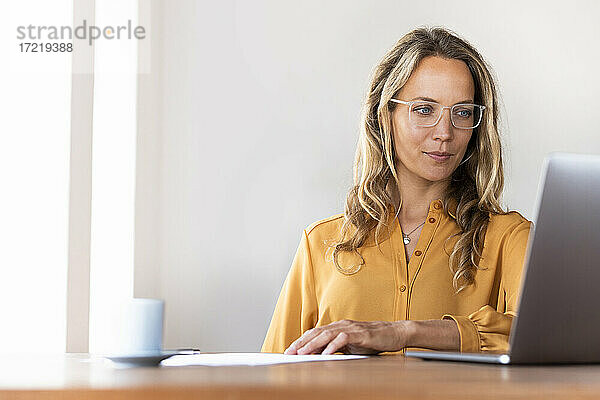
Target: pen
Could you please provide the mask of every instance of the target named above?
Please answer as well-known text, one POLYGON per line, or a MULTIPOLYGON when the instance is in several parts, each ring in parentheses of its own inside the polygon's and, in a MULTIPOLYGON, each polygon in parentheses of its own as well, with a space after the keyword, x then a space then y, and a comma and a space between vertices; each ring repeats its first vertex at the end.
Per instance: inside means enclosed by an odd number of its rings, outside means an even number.
POLYGON ((167 350, 169 351, 178 352, 176 353, 185 354, 199 354, 201 351, 199 349, 193 348, 178 348, 180 349, 171 350, 167 350))

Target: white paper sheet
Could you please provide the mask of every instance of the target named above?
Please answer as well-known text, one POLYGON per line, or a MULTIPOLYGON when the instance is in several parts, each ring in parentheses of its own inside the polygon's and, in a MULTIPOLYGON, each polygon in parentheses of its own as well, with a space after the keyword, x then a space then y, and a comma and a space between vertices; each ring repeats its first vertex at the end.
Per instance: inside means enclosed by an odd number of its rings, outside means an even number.
POLYGON ((220 353, 218 354, 205 354, 179 355, 173 356, 161 362, 161 366, 191 366, 195 365, 208 366, 239 366, 243 365, 248 366, 271 365, 275 364, 304 362, 315 361, 326 361, 345 360, 367 358, 367 356, 351 355, 290 355, 270 353, 220 353))

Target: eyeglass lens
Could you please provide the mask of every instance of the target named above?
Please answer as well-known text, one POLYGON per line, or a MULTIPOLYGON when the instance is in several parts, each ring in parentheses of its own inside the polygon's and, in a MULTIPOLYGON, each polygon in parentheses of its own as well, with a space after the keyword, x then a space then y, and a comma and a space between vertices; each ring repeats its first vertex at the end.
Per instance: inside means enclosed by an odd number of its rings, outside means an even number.
MULTIPOLYGON (((473 104, 456 104, 450 109, 451 121, 455 127, 465 129, 472 129, 479 125, 481 118, 481 110, 480 106, 473 104)), ((417 126, 433 126, 439 121, 443 108, 440 104, 429 102, 414 102, 410 109, 410 120, 417 126)))

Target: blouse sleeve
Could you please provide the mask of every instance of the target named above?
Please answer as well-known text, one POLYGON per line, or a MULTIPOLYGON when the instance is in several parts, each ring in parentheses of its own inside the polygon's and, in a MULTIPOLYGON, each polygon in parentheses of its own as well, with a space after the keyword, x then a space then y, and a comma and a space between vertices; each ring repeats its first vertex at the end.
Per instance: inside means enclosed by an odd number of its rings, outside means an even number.
POLYGON ((502 270, 500 286, 500 293, 496 307, 485 305, 478 310, 467 316, 444 315, 442 319, 453 319, 457 324, 460 336, 460 352, 507 352, 509 345, 509 336, 513 318, 516 314, 517 310, 522 271, 527 245, 530 230, 533 224, 529 221, 523 221, 515 227, 508 236, 502 252, 501 266, 502 270))
POLYGON ((269 328, 261 350, 262 352, 283 353, 291 343, 301 336, 305 331, 314 327, 317 321, 317 304, 314 286, 314 277, 310 251, 306 231, 304 231, 291 267, 281 290, 269 328))

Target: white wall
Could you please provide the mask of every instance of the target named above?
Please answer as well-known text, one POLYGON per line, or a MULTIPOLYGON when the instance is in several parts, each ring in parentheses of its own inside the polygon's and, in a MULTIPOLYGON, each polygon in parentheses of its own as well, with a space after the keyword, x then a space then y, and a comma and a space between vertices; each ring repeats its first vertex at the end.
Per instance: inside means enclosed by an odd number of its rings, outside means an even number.
POLYGON ((487 57, 497 73, 505 106, 506 205, 531 219, 543 155, 552 150, 600 153, 597 125, 600 79, 597 72, 600 3, 591 1, 529 2, 432 1, 421 3, 390 1, 182 1, 154 1, 143 6, 152 8, 153 41, 150 73, 139 76, 137 183, 136 200, 135 295, 166 299, 165 347, 193 346, 212 351, 256 351, 261 345, 278 294, 300 238, 301 229, 316 220, 342 211, 345 194, 351 183, 351 170, 358 129, 360 106, 371 69, 400 36, 420 25, 443 25, 466 37, 487 57))
MULTIPOLYGON (((134 210, 136 171, 136 128, 137 78, 138 62, 137 58, 138 40, 97 40, 94 44, 94 66, 92 171, 90 274, 89 352, 103 354, 114 352, 123 344, 118 332, 122 316, 117 312, 133 294, 134 210)), ((130 20, 133 27, 137 26, 138 0, 103 0, 95 2, 94 23, 98 26, 126 26, 130 20)))
MULTIPOLYGON (((73 19, 73 2, 68 0, 49 2, 41 0, 29 0, 16 2, 2 2, 0 17, 0 91, 0 298, 2 321, 0 332, 0 353, 39 354, 64 352, 66 332, 66 289, 69 242, 70 130, 72 53, 24 52, 19 45, 32 42, 31 38, 17 39, 17 26, 71 26, 73 19)), ((38 44, 47 40, 32 40, 38 44)))

